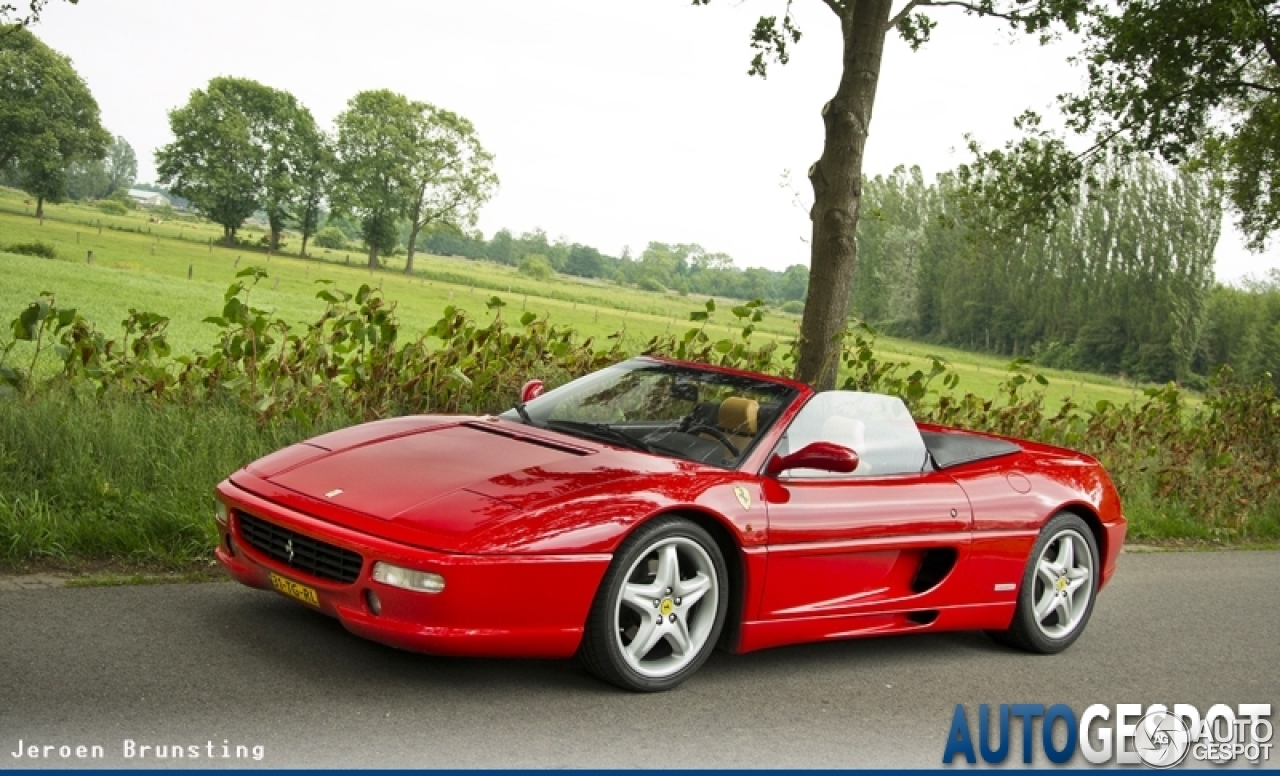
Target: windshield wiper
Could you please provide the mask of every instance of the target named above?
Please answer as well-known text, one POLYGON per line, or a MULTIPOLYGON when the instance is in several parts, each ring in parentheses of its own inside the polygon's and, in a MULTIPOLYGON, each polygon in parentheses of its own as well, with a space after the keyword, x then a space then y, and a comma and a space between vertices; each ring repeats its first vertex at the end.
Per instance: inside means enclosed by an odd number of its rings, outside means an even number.
POLYGON ((518 414, 523 422, 528 425, 537 427, 537 425, 531 417, 526 408, 525 402, 521 401, 517 401, 513 406, 514 409, 518 414))
POLYGON ((615 428, 606 424, 563 420, 548 420, 546 426, 554 428, 562 428, 577 431, 622 444, 627 447, 649 453, 654 452, 650 445, 615 428))

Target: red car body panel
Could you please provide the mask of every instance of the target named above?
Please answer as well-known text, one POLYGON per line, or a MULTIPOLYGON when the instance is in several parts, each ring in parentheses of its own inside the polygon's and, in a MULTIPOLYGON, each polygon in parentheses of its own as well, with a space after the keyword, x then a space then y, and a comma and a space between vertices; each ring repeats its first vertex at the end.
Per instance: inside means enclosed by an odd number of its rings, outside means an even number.
MULTIPOLYGON (((320 609, 359 635, 400 648, 450 655, 564 657, 575 654, 598 587, 618 546, 638 525, 661 514, 680 513, 711 527, 726 546, 738 610, 731 612, 724 643, 737 652, 808 641, 904 632, 1008 628, 1030 551, 1042 524, 1062 509, 1077 511, 1094 529, 1100 552, 1099 588, 1112 576, 1126 528, 1116 491, 1098 462, 1078 453, 1017 440, 1022 451, 917 475, 808 481, 762 474, 787 425, 814 392, 797 382, 750 376, 786 384, 798 394, 735 469, 653 455, 493 417, 406 417, 366 424, 317 437, 256 461, 218 485, 217 495, 233 516, 220 530, 217 558, 236 580, 270 590, 272 573, 316 590, 320 609), (241 514, 360 555, 362 565, 355 581, 342 583, 311 576, 253 548, 241 534, 241 514), (392 587, 370 578, 375 560, 444 576, 445 590, 430 595, 392 587), (927 568, 942 568, 940 579, 925 579, 927 568), (368 600, 371 591, 381 604, 376 614, 368 600)), ((920 424, 921 430, 946 433, 948 429, 920 424)))

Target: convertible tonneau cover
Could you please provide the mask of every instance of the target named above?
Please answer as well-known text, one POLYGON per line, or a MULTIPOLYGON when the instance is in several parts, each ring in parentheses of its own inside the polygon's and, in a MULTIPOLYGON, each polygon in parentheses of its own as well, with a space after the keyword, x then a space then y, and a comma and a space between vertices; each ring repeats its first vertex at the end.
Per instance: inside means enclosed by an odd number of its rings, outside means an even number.
POLYGON ((1020 446, 1007 440, 960 432, 938 432, 921 430, 921 436, 937 468, 944 469, 958 465, 1012 454, 1023 450, 1020 446))

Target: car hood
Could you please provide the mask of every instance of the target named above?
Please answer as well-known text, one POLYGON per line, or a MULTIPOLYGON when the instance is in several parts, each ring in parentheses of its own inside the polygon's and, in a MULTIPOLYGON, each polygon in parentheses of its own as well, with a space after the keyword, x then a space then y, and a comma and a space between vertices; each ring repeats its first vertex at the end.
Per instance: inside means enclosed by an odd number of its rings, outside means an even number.
MULTIPOLYGON (((511 491, 524 491, 509 480, 527 470, 556 469, 597 451, 591 447, 566 444, 477 420, 408 430, 391 428, 385 436, 344 438, 341 432, 309 442, 317 454, 283 471, 269 474, 264 479, 290 490, 381 518, 394 520, 420 506, 461 490, 501 499, 511 491)), ((510 493, 526 501, 529 492, 510 493)))
MULTIPOLYGON (((248 473, 271 484, 276 493, 261 495, 350 527, 395 537, 423 547, 454 552, 491 552, 538 545, 538 535, 553 528, 544 518, 550 505, 566 520, 572 511, 576 523, 615 522, 621 511, 644 509, 639 502, 617 497, 620 490, 644 491, 673 479, 688 480, 695 465, 593 443, 512 422, 486 418, 448 419, 416 418, 367 424, 326 435, 278 452, 247 467, 248 473), (577 500, 584 508, 565 511, 560 505, 577 500)), ((568 527, 561 522, 553 530, 563 531, 568 527)))

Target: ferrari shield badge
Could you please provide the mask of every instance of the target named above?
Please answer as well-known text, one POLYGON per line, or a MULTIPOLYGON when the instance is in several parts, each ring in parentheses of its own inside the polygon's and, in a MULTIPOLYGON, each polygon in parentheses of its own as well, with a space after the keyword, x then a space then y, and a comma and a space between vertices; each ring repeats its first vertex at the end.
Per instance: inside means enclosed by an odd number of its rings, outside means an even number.
POLYGON ((733 489, 735 495, 744 510, 750 510, 752 502, 751 496, 748 490, 743 485, 735 485, 733 489))

